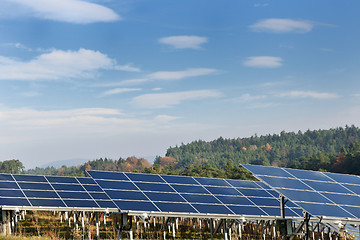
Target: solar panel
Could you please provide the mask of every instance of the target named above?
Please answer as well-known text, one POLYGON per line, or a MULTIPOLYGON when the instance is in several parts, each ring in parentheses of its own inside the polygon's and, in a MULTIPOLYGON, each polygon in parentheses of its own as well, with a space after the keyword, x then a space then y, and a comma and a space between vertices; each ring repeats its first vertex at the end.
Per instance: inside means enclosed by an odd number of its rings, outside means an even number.
POLYGON ((20 174, 0 174, 0 206, 5 207, 14 206, 23 208, 36 209, 52 208, 57 209, 62 208, 91 209, 110 208, 117 209, 117 208, 110 198, 105 194, 93 179, 89 178, 64 177, 54 176, 22 175, 20 174))
MULTIPOLYGON (((112 199, 121 211, 130 211, 157 212, 170 214, 173 213, 196 214, 210 214, 226 216, 246 215, 275 217, 280 216, 280 203, 278 197, 278 193, 270 189, 265 185, 259 182, 236 180, 194 177, 161 175, 130 173, 122 173, 99 171, 88 171, 88 173, 108 196, 112 199)), ((297 217, 301 217, 301 209, 293 203, 291 206, 286 209, 290 216, 297 217)))
POLYGON ((244 164, 243 166, 255 175, 259 179, 263 181, 272 187, 277 191, 305 210, 313 216, 356 219, 360 217, 360 179, 358 176, 302 170, 264 166, 260 166, 244 164))

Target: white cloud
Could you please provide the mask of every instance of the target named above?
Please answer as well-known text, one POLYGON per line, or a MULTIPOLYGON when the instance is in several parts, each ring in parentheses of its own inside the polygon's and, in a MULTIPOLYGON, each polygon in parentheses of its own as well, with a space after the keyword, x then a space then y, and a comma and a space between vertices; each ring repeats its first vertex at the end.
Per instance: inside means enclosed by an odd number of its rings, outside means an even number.
MULTIPOLYGON (((115 59, 111 59, 107 55, 100 52, 81 48, 77 51, 52 50, 51 52, 43 54, 27 62, 0 56, 0 80, 60 80, 65 78, 86 77, 92 77, 98 70, 118 70, 123 68, 117 64, 115 59)), ((126 67, 127 70, 134 71, 141 71, 138 69, 130 69, 126 67)))
POLYGON ((177 80, 189 77, 194 77, 206 75, 209 75, 216 72, 216 70, 215 69, 205 68, 191 68, 193 69, 189 69, 181 71, 161 71, 150 74, 148 76, 149 79, 166 80, 177 80))
POLYGON ((196 100, 208 98, 217 98, 222 95, 219 91, 213 90, 192 90, 194 91, 173 92, 169 93, 149 94, 141 95, 134 98, 131 103, 137 107, 144 108, 156 109, 163 108, 167 108, 179 104, 184 101, 191 100, 196 100))
POLYGON ((262 100, 266 99, 268 97, 265 95, 252 95, 248 93, 242 95, 241 96, 234 99, 233 100, 233 101, 238 102, 248 102, 262 100))
POLYGON ((295 20, 291 19, 287 19, 269 18, 271 19, 267 19, 261 20, 254 24, 249 27, 254 31, 259 32, 281 33, 306 33, 311 31, 314 25, 314 24, 308 21, 295 20))
POLYGON ((154 120, 161 123, 165 123, 175 120, 180 118, 176 116, 164 115, 160 115, 156 116, 154 120))
POLYGON ((15 7, 21 7, 22 9, 21 13, 42 19, 46 19, 51 20, 72 23, 81 24, 85 24, 97 22, 111 22, 121 20, 121 17, 111 9, 98 4, 93 3, 81 0, 29 0, 12 0, 11 4, 12 3, 16 3, 15 7))
POLYGON ((309 91, 291 91, 283 93, 282 93, 277 96, 283 97, 298 98, 305 98, 322 99, 332 99, 339 98, 340 96, 336 94, 332 93, 321 92, 309 91))
POLYGON ((173 36, 161 38, 159 39, 159 43, 166 44, 178 49, 188 49, 186 48, 193 49, 201 49, 201 45, 209 41, 208 40, 206 37, 194 36, 187 36, 183 35, 185 36, 173 36))
POLYGON ((103 97, 117 94, 119 94, 129 92, 140 91, 143 89, 139 88, 116 88, 114 89, 113 89, 106 91, 100 95, 103 97))
POLYGON ((283 59, 279 57, 267 56, 252 56, 254 57, 249 57, 243 62, 244 66, 250 67, 261 68, 274 68, 281 67, 283 59))

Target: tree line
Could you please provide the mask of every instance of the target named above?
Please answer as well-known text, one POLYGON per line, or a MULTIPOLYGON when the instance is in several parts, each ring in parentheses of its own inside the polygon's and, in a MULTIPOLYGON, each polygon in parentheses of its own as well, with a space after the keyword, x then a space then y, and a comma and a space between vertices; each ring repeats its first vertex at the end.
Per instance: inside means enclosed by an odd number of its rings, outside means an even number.
POLYGON ((199 140, 186 144, 169 148, 164 157, 157 156, 152 166, 145 158, 129 157, 125 159, 121 158, 114 160, 110 158, 102 158, 87 162, 78 166, 56 168, 52 167, 31 169, 25 171, 22 163, 18 160, 11 160, 0 162, 0 172, 33 174, 42 175, 85 176, 87 170, 97 170, 154 173, 160 174, 196 176, 219 178, 246 179, 254 179, 248 171, 241 167, 240 163, 246 163, 322 171, 327 171, 360 175, 360 129, 354 125, 326 130, 317 130, 302 132, 283 132, 277 134, 262 136, 252 136, 248 138, 225 139, 221 137, 209 142, 199 140))

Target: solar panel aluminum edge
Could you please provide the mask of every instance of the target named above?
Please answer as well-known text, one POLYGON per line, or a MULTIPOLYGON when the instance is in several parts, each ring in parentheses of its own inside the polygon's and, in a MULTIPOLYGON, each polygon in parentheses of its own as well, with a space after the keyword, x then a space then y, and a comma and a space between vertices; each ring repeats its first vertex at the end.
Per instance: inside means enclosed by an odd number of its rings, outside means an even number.
POLYGON ((313 171, 270 167, 244 164, 243 166, 255 175, 259 179, 271 186, 277 191, 298 205, 313 216, 343 219, 354 219, 355 221, 359 221, 360 206, 355 207, 346 200, 344 200, 344 195, 348 195, 348 199, 354 199, 358 200, 360 196, 353 193, 346 186, 349 182, 351 178, 356 181, 358 177, 344 177, 340 174, 330 173, 331 174, 313 171), (346 179, 346 182, 337 182, 341 179, 346 179), (278 174, 282 172, 286 174, 278 174))

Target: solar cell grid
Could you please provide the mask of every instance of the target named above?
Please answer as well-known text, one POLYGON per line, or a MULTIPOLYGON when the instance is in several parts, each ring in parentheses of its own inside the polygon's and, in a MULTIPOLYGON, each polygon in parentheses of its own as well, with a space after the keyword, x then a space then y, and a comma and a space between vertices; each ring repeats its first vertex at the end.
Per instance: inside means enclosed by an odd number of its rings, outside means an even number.
POLYGON ((3 181, 14 181, 13 177, 9 174, 0 174, 0 180, 3 181))
POLYGON ((338 174, 334 173, 324 172, 323 174, 327 176, 337 182, 344 183, 355 184, 360 185, 360 178, 359 176, 343 174, 338 174))
POLYGON ((199 184, 195 179, 191 177, 179 176, 161 175, 162 178, 167 182, 171 184, 184 184, 199 185, 199 184))
POLYGON ((206 186, 219 186, 230 187, 230 185, 223 179, 206 178, 195 177, 194 179, 200 183, 201 185, 206 186))
MULTIPOLYGON (((139 174, 125 173, 131 181, 121 181, 109 178, 105 181, 103 176, 108 172, 100 173, 96 171, 88 171, 89 175, 94 179, 122 211, 154 211, 155 206, 156 211, 171 212, 192 212, 184 206, 189 206, 198 213, 205 214, 216 214, 229 215, 238 214, 231 210, 230 206, 237 210, 237 212, 245 212, 250 215, 257 215, 260 211, 262 215, 267 215, 266 211, 262 211, 254 202, 260 203, 264 206, 271 207, 271 209, 279 209, 280 202, 276 199, 277 193, 270 194, 271 190, 265 185, 258 182, 223 179, 214 179, 208 178, 159 175, 139 174), (123 183, 130 184, 131 187, 124 187, 123 183), (254 201, 248 199, 252 196, 254 201), (241 211, 239 209, 248 209, 241 211)), ((300 216, 289 209, 293 216, 300 216)), ((275 214, 274 211, 267 210, 269 214, 275 214)), ((276 216, 280 216, 280 211, 276 211, 276 216)), ((294 203, 293 207, 298 208, 294 203)))
POLYGON ((341 185, 337 183, 321 182, 305 180, 302 181, 316 191, 323 192, 331 192, 338 193, 351 194, 351 192, 347 189, 345 188, 341 185))
POLYGON ((261 188, 258 184, 252 181, 240 180, 242 181, 238 180, 226 179, 226 180, 231 186, 243 188, 261 188))
POLYGON ((355 176, 302 170, 292 169, 284 169, 278 168, 292 175, 291 179, 282 178, 277 174, 273 174, 275 167, 269 167, 249 165, 243 165, 243 166, 254 173, 257 177, 273 187, 279 192, 314 216, 323 216, 341 218, 358 218, 357 213, 360 213, 360 185, 354 184, 355 183, 360 183, 359 177, 355 176))
POLYGON ((19 189, 18 185, 14 182, 0 181, 0 189, 19 189))
POLYGON ((89 190, 95 190, 96 192, 93 197, 81 184, 75 177, 44 176, 13 174, 0 174, 0 206, 9 206, 51 208, 101 208, 94 200, 95 197, 102 200, 102 206, 117 208, 108 197, 101 189, 93 179, 89 178, 81 178, 81 181, 92 184, 89 190))
POLYGON ((157 183, 165 183, 163 179, 160 176, 156 175, 145 174, 135 173, 125 173, 126 176, 132 181, 150 182, 157 183))
POLYGON ((72 177, 67 177, 51 176, 45 176, 46 179, 51 183, 71 183, 78 184, 78 180, 77 182, 76 178, 72 177))
POLYGON ((17 182, 23 181, 24 182, 38 182, 47 183, 47 181, 44 176, 28 175, 23 175, 13 174, 13 176, 17 182))
POLYGON ((300 179, 304 179, 318 181, 334 181, 321 172, 309 171, 305 170, 293 169, 286 169, 285 171, 289 173, 294 176, 294 178, 300 179))

